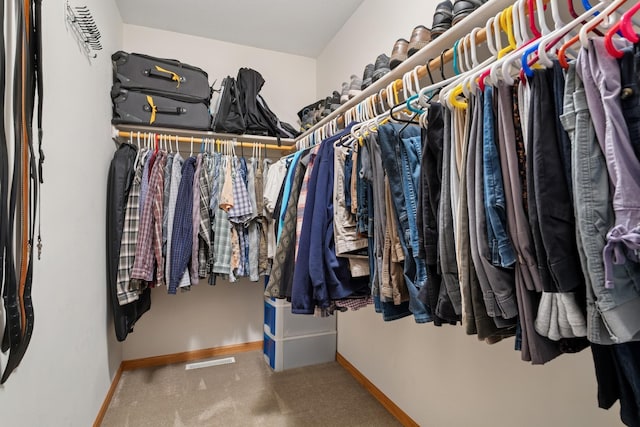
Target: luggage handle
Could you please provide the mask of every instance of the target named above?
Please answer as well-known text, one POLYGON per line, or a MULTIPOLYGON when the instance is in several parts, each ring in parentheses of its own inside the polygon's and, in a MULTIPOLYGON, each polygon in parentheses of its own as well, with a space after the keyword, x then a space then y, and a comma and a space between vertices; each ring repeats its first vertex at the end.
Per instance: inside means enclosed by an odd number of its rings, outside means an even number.
POLYGON ((147 104, 143 106, 143 110, 152 113, 148 124, 152 124, 155 122, 157 114, 174 115, 179 115, 187 113, 187 109, 183 107, 167 108, 159 107, 155 105, 151 96, 147 95, 147 104))
POLYGON ((179 75, 176 73, 156 65, 154 70, 154 68, 145 69, 143 73, 148 77, 159 78, 177 82, 177 89, 180 85, 180 84, 186 81, 184 77, 179 75))

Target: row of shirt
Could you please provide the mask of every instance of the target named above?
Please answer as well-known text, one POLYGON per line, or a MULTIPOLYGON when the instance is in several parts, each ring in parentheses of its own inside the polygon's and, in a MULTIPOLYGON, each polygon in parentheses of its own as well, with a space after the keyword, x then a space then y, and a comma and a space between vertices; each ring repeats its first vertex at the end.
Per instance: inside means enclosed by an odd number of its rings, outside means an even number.
POLYGON ((166 286, 168 293, 175 294, 178 289, 186 290, 208 276, 210 284, 214 284, 217 276, 233 282, 239 277, 248 277, 252 281, 257 281, 269 271, 269 244, 274 245, 271 223, 264 215, 264 176, 271 162, 214 153, 201 153, 185 159, 178 153, 142 148, 138 150, 126 203, 117 277, 117 296, 121 306, 136 300, 145 288, 166 286))

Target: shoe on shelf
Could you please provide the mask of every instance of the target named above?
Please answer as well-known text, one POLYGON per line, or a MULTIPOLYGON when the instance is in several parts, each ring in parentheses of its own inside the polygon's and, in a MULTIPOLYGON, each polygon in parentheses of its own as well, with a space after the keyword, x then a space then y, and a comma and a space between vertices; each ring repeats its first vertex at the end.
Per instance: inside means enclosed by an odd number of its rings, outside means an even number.
POLYGON ((348 92, 349 94, 349 83, 345 82, 343 82, 342 85, 342 89, 340 99, 340 103, 342 104, 346 103, 349 99, 348 92))
POLYGON ((453 6, 453 11, 452 26, 456 24, 469 15, 489 0, 456 0, 453 6))
POLYGON ((431 40, 435 39, 450 28, 451 28, 452 24, 453 12, 453 5, 450 0, 446 0, 438 4, 434 13, 433 18, 431 32, 431 40))
POLYGON ((361 90, 365 89, 372 84, 372 81, 374 69, 374 65, 372 64, 366 64, 365 68, 363 73, 361 90))
POLYGON ((374 65, 374 69, 372 77, 372 83, 376 82, 385 75, 390 72, 390 59, 387 55, 383 53, 377 57, 374 65))
POLYGON ((408 55, 409 57, 428 44, 431 39, 431 30, 422 25, 414 27, 408 46, 408 55))
POLYGON ((341 98, 341 94, 337 91, 333 91, 333 93, 331 97, 330 106, 331 111, 335 111, 339 108, 341 104, 340 100, 341 98))
POLYGON ((304 114, 302 115, 301 124, 301 131, 303 132, 309 129, 313 126, 313 112, 310 110, 305 110, 304 114))
POLYGON ((348 91, 348 99, 350 99, 360 94, 361 92, 362 83, 362 79, 356 75, 352 75, 348 91))
POLYGON ((407 59, 408 55, 408 48, 409 42, 403 38, 399 38, 395 43, 393 47, 390 59, 390 69, 393 70, 405 60, 407 59))

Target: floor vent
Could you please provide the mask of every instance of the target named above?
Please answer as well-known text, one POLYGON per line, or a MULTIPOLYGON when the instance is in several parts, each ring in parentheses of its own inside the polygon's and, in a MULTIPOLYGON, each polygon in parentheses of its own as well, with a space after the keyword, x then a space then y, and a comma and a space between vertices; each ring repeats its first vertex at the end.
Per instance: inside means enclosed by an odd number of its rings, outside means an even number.
POLYGON ((185 365, 185 370, 189 370, 198 369, 214 366, 220 365, 231 364, 235 363, 235 357, 230 357, 226 358, 213 360, 208 360, 199 362, 191 363, 185 365))

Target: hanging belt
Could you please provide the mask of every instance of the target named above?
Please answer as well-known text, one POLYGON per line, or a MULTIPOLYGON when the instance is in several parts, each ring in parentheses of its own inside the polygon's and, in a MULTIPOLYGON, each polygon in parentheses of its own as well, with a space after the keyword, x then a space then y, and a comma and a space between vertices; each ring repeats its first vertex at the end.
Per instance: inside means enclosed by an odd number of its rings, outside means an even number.
MULTIPOLYGON (((9 343, 10 353, 0 383, 6 382, 12 372, 20 363, 29 345, 34 325, 34 312, 31 297, 33 266, 33 241, 39 197, 40 173, 44 159, 42 155, 36 168, 35 154, 33 144, 32 127, 34 108, 34 88, 38 87, 38 124, 39 154, 42 154, 42 133, 41 42, 41 0, 25 0, 18 8, 18 29, 16 61, 15 65, 16 75, 21 77, 14 80, 14 104, 16 143, 14 166, 14 177, 20 177, 19 181, 13 180, 10 204, 10 218, 9 229, 13 224, 16 207, 17 187, 20 186, 20 216, 18 224, 20 229, 17 245, 20 249, 20 275, 13 285, 13 291, 8 293, 9 306, 7 310, 8 342, 3 342, 3 349, 9 343), (16 281, 19 285, 16 290, 16 281)), ((11 245, 7 241, 6 248, 11 245)), ((40 248, 40 234, 38 244, 40 248)))

